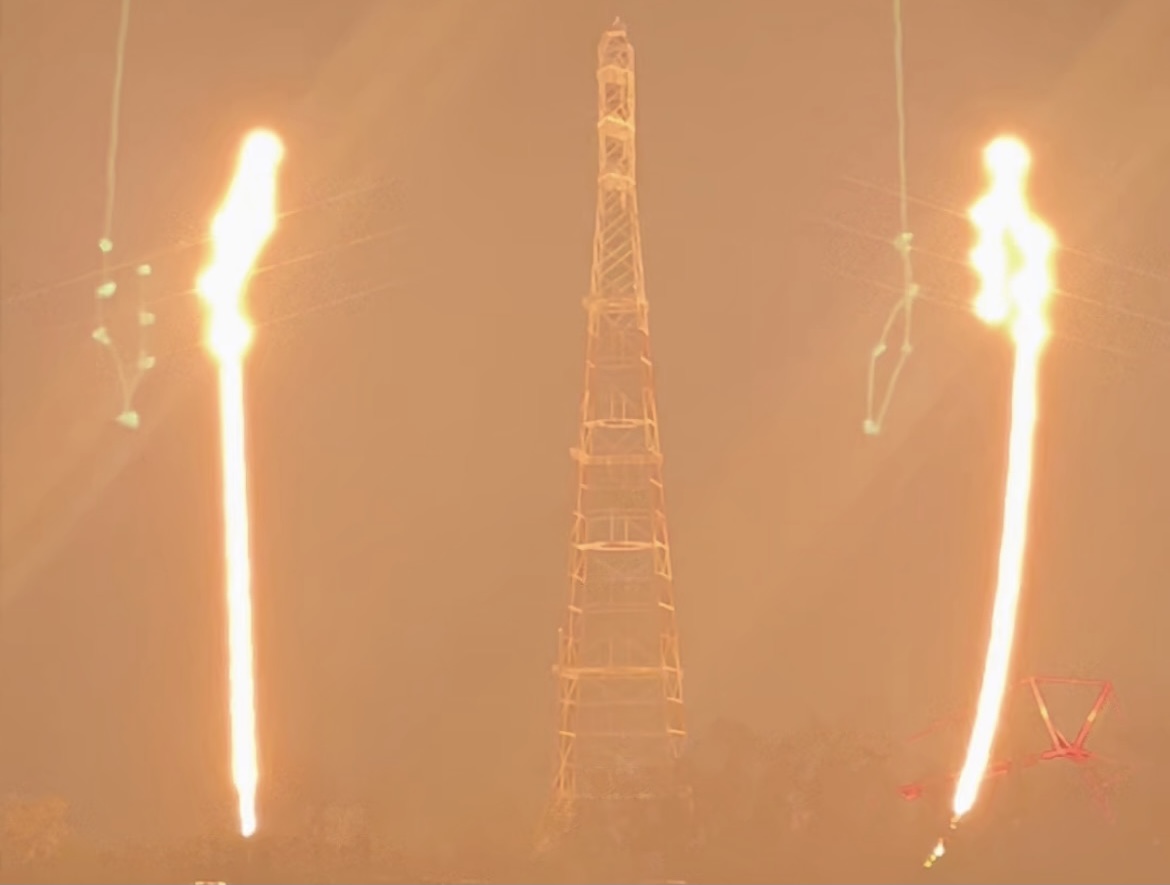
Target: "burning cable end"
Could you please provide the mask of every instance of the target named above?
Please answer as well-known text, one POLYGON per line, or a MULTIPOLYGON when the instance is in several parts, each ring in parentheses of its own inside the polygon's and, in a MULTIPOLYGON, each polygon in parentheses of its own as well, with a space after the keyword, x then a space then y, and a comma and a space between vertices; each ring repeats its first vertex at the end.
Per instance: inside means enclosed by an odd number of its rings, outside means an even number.
POLYGON ((923 863, 923 867, 928 869, 933 867, 935 863, 945 855, 946 851, 945 840, 940 838, 927 858, 923 863))

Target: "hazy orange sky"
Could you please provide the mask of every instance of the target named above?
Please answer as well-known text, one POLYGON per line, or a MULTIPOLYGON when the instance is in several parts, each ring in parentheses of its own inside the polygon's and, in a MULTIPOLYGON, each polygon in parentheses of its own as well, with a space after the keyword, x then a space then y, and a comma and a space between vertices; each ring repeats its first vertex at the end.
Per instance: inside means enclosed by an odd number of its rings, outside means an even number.
POLYGON ((1014 130, 1035 148, 1035 204, 1068 247, 1057 268, 1064 289, 1045 366, 1034 523, 1019 659, 1021 672, 1112 678, 1138 723, 1167 722, 1152 702, 1169 691, 1170 419, 1162 405, 1170 378, 1170 122, 1170 3, 1010 0, 906 3, 910 177, 918 268, 929 297, 917 312, 916 347, 882 438, 862 436, 866 358, 898 286, 890 4, 844 0, 801 3, 484 0, 138 1, 130 25, 114 241, 122 261, 154 252, 158 367, 141 388, 142 430, 120 430, 110 366, 92 340, 92 282, 55 285, 96 268, 118 3, 3 0, 0 129, 0 790, 57 791, 73 801, 82 821, 109 832, 187 833, 228 800, 214 380, 191 287, 203 250, 171 248, 204 235, 245 129, 271 124, 287 136, 283 204, 307 208, 282 222, 264 263, 323 253, 257 277, 250 297, 260 328, 249 366, 264 791, 391 805, 422 830, 472 826, 507 807, 534 814, 551 776, 554 635, 564 606, 574 431, 580 390, 595 181, 595 47, 601 29, 621 11, 638 54, 639 188, 689 717, 696 734, 722 716, 781 732, 821 715, 902 734, 975 695, 998 535, 1010 343, 970 316, 965 210, 981 188, 979 150, 992 135, 1014 130))

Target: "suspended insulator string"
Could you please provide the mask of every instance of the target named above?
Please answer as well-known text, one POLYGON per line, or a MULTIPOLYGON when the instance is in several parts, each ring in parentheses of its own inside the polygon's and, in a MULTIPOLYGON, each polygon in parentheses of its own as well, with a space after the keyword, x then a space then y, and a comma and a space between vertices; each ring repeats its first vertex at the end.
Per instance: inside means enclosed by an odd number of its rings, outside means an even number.
POLYGON ((912 235, 909 229, 909 201, 906 144, 906 124, 903 46, 904 42, 901 0, 893 0, 895 90, 898 137, 899 194, 900 232, 893 243, 901 258, 903 277, 903 295, 892 308, 882 330, 881 337, 871 353, 868 373, 866 417, 863 426, 865 433, 876 436, 882 429, 897 383, 912 350, 911 337, 913 304, 919 293, 918 287, 914 280, 911 252, 912 246, 912 235), (879 398, 876 392, 876 372, 878 364, 888 348, 889 339, 900 318, 902 325, 902 340, 896 362, 883 393, 879 398))
POLYGON ((126 48, 130 14, 130 0, 122 0, 117 35, 106 169, 105 204, 101 236, 98 243, 100 255, 100 272, 99 283, 95 290, 96 326, 91 336, 110 353, 119 385, 120 407, 116 420, 125 427, 133 429, 139 426, 139 417, 134 408, 134 396, 143 376, 155 363, 147 348, 147 330, 154 322, 154 316, 146 307, 146 287, 152 270, 148 264, 140 264, 135 269, 136 283, 134 296, 136 300, 134 322, 138 333, 132 361, 121 350, 109 328, 107 306, 118 290, 111 263, 116 189, 117 160, 126 48))

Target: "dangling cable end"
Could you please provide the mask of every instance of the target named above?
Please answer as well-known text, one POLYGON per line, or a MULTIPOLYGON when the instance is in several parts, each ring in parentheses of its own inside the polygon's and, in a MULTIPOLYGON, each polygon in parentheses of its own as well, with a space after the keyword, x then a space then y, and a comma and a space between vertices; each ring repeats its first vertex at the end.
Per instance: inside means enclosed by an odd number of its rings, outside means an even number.
POLYGON ((125 428, 133 430, 138 429, 140 422, 139 414, 134 409, 126 409, 115 418, 116 422, 125 428))
POLYGON ((871 436, 876 436, 880 435, 880 424, 874 419, 868 418, 863 421, 863 430, 866 435, 871 436))
POLYGON ((923 867, 928 869, 933 867, 946 853, 945 839, 940 838, 924 862, 923 867))

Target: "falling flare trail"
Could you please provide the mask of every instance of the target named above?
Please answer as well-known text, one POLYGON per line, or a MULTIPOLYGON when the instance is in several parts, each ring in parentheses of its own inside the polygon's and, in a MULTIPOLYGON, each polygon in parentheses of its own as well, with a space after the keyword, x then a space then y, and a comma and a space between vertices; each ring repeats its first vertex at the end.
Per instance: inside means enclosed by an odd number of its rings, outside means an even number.
MULTIPOLYGON (((994 325, 1007 324, 1015 345, 1007 471, 1003 508, 1003 522, 991 627, 975 719, 952 803, 951 830, 974 806, 990 760, 1008 682, 1026 552, 1039 395, 1039 364, 1050 333, 1046 312, 1054 287, 1052 263, 1057 243, 1051 230, 1031 213, 1026 200, 1027 176, 1032 160, 1025 144, 1011 137, 999 137, 987 146, 982 157, 989 177, 989 190, 970 210, 970 218, 977 232, 977 241, 969 257, 981 283, 974 309, 981 320, 994 325)), ((924 865, 930 868, 945 852, 945 840, 940 838, 924 865)))
POLYGON ((208 311, 207 345, 218 364, 220 412, 228 646, 232 777, 237 796, 241 835, 249 838, 257 829, 256 802, 259 773, 257 739, 251 585, 250 540, 244 385, 244 361, 253 333, 242 304, 248 279, 262 250, 276 228, 276 177, 285 150, 278 136, 259 129, 245 137, 232 183, 211 227, 212 259, 198 279, 197 290, 208 311))

